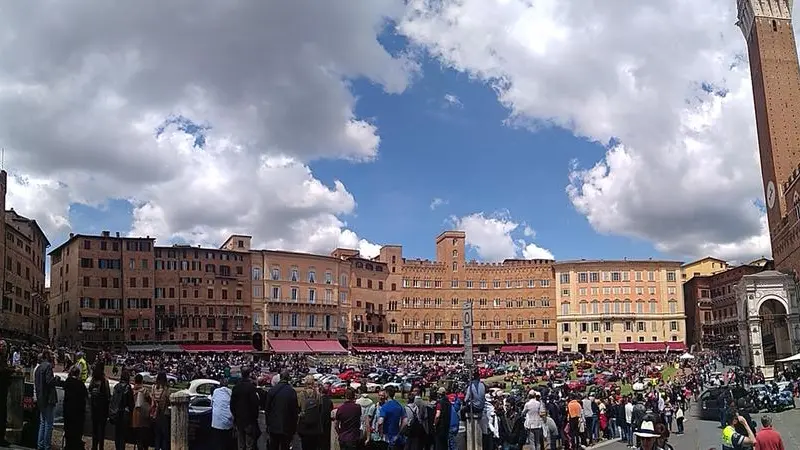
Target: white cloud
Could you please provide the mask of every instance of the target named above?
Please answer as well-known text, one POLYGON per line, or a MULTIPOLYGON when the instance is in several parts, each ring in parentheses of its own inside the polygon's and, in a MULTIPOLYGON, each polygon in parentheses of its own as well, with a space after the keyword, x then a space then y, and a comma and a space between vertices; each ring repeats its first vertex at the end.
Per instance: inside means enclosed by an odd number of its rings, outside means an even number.
POLYGON ((623 1, 619 0, 458 0, 447 2, 412 0, 409 12, 400 27, 403 33, 445 64, 493 86, 500 102, 511 111, 509 123, 528 127, 559 126, 597 143, 620 142, 609 147, 604 158, 586 169, 577 164, 571 168, 568 192, 570 200, 598 232, 646 238, 663 251, 689 256, 704 256, 711 250, 742 260, 770 253, 757 201, 762 199, 752 98, 744 39, 735 24, 735 2, 728 0, 623 1))
POLYGON ((448 200, 443 199, 437 197, 432 200, 429 206, 431 210, 434 210, 441 206, 445 206, 449 203, 448 200))
POLYGON ((535 232, 530 226, 526 225, 525 226, 523 230, 523 233, 526 237, 535 238, 536 233, 535 232))
POLYGON ((447 106, 460 108, 464 106, 463 105, 459 98, 455 95, 449 93, 444 95, 444 99, 445 103, 447 106))
POLYGON ((348 79, 363 78, 382 86, 387 93, 402 93, 417 69, 406 57, 392 57, 376 39, 388 21, 401 16, 405 9, 402 0, 348 1, 321 3, 305 0, 220 3, 208 0, 162 3, 150 0, 133 4, 73 0, 51 4, 17 2, 2 8, 0 27, 0 140, 6 147, 6 162, 28 184, 11 183, 9 205, 17 205, 20 213, 37 218, 51 236, 70 227, 67 217, 70 201, 100 206, 110 198, 131 199, 135 206, 132 232, 215 244, 228 232, 251 232, 260 246, 324 252, 337 245, 348 245, 374 254, 374 247, 347 229, 342 217, 353 212, 356 201, 339 181, 328 187, 313 176, 307 163, 320 158, 340 158, 370 162, 378 152, 380 141, 376 125, 355 115, 348 79), (173 124, 156 140, 154 131, 167 117, 180 115, 210 125, 203 151, 193 147, 194 139, 173 124))
POLYGON ((486 216, 482 211, 461 217, 452 217, 451 219, 456 229, 465 231, 467 244, 476 250, 481 259, 492 261, 501 261, 505 259, 523 257, 527 259, 555 259, 551 252, 523 239, 513 239, 512 234, 521 226, 510 218, 507 212, 501 212, 486 216))

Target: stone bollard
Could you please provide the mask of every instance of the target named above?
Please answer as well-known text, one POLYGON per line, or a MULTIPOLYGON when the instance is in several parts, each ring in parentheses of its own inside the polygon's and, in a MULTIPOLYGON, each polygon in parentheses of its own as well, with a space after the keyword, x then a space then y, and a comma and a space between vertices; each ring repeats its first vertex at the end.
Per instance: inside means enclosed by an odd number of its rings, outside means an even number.
POLYGON ((189 450, 189 405, 190 395, 183 393, 175 393, 170 395, 171 409, 170 413, 171 419, 170 429, 171 439, 171 450, 189 450))
POLYGON ((22 403, 24 395, 24 373, 15 370, 10 376, 10 383, 8 393, 7 411, 9 428, 12 430, 21 430, 23 426, 24 416, 24 411, 22 403))

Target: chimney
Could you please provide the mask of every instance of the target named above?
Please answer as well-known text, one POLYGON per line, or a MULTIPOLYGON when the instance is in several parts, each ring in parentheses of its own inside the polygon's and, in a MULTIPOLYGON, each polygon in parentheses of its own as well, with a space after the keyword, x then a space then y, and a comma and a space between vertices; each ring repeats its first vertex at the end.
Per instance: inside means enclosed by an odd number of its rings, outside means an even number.
POLYGON ((69 237, 70 239, 74 237, 74 233, 70 232, 69 235, 69 237))
POLYGON ((120 233, 118 231, 116 232, 115 233, 116 238, 119 238, 120 237, 120 233))
POLYGON ((110 231, 102 231, 102 233, 101 233, 103 237, 109 237, 110 235, 110 231))

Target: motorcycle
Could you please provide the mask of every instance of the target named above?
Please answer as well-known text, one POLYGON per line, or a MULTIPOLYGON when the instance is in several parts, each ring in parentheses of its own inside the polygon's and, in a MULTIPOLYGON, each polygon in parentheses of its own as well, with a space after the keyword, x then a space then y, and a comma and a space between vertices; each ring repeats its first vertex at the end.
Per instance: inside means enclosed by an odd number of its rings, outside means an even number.
POLYGON ((795 404, 793 396, 791 391, 784 390, 779 393, 775 398, 775 407, 777 411, 782 411, 786 409, 791 409, 795 408, 795 404))

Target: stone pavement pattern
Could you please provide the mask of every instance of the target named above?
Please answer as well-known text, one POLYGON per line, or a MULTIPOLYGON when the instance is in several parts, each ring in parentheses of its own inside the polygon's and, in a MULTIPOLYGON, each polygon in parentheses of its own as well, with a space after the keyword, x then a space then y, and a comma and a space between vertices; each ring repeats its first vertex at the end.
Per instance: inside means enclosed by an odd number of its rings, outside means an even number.
MULTIPOLYGON (((685 423, 685 435, 672 434, 669 441, 675 449, 684 450, 716 450, 720 448, 720 436, 721 432, 718 422, 700 420, 691 416, 685 423)), ((774 428, 781 434, 786 449, 800 449, 800 408, 789 410, 772 415, 774 428)), ((628 448, 624 444, 617 442, 602 446, 602 450, 620 450, 628 448)), ((760 418, 764 413, 751 415, 753 419, 760 425, 760 418)))

